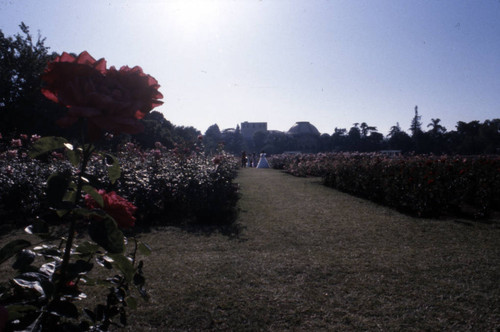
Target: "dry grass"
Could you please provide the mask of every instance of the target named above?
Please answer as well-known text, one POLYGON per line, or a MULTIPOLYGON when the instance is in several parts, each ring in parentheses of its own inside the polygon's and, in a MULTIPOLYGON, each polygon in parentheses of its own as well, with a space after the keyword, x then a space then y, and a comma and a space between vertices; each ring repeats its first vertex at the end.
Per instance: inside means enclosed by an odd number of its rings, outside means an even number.
POLYGON ((237 179, 242 193, 238 223, 242 229, 237 237, 218 233, 194 233, 172 228, 166 228, 142 235, 143 240, 152 246, 155 253, 145 259, 145 269, 151 300, 131 313, 129 331, 204 330, 257 330, 356 331, 360 330, 405 331, 493 331, 500 328, 500 228, 498 223, 487 224, 449 220, 429 220, 413 218, 322 186, 318 179, 293 177, 271 169, 242 169, 237 179))

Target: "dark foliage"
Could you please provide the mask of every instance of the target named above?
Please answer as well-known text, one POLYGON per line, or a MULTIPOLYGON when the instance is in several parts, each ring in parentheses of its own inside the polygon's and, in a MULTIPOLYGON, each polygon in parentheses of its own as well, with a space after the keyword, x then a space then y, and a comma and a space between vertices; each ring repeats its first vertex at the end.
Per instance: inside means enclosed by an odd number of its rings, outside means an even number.
MULTIPOLYGON (((118 155, 121 166, 121 174, 118 180, 113 184, 108 175, 108 168, 106 159, 95 155, 88 166, 91 184, 99 184, 98 189, 114 190, 137 206, 137 225, 145 227, 154 225, 207 224, 229 224, 234 222, 238 197, 236 186, 233 181, 237 164, 234 159, 222 153, 217 158, 216 163, 202 154, 186 149, 167 150, 163 147, 151 150, 143 150, 129 142, 118 155)), ((29 144, 29 139, 23 146, 16 149, 5 140, 1 140, 4 149, 0 156, 0 210, 2 222, 1 231, 6 231, 16 227, 25 227, 36 217, 49 221, 57 222, 58 218, 48 209, 50 205, 48 191, 58 186, 49 184, 64 180, 54 177, 48 181, 50 174, 74 174, 75 170, 63 154, 56 151, 39 159, 30 159, 25 152, 29 144)))
POLYGON ((498 211, 500 206, 500 158, 496 156, 463 157, 457 156, 417 156, 389 158, 379 154, 338 153, 334 154, 300 155, 292 156, 288 155, 274 156, 268 159, 274 168, 283 169, 296 176, 322 176, 325 185, 389 206, 407 213, 423 217, 437 217, 445 215, 459 215, 479 219, 488 217, 493 211, 498 211))
POLYGON ((2 121, 0 121, 0 132, 5 136, 11 132, 12 136, 20 133, 27 134, 60 134, 64 132, 55 126, 55 120, 65 111, 62 107, 47 100, 40 92, 41 85, 40 76, 43 72, 49 60, 57 55, 48 53, 49 48, 45 46, 45 39, 39 35, 36 39, 31 35, 28 27, 23 22, 20 26, 22 34, 18 34, 13 37, 6 37, 0 30, 0 114, 2 121))

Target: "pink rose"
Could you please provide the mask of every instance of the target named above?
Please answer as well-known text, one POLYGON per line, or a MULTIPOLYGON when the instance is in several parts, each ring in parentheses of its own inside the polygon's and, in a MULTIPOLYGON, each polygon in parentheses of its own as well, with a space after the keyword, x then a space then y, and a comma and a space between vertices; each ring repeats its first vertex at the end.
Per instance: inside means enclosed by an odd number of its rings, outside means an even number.
POLYGON ((33 134, 31 137, 31 142, 33 143, 37 141, 41 138, 41 136, 36 134, 33 134))
POLYGON ((153 153, 154 158, 158 159, 161 158, 162 155, 161 150, 157 149, 155 149, 154 148, 153 153))
POLYGON ((22 147, 22 143, 21 139, 12 139, 11 142, 11 146, 14 147, 22 147))
POLYGON ((63 154, 59 152, 54 151, 51 153, 51 157, 52 156, 54 160, 62 160, 64 159, 64 155, 63 154))
MULTIPOLYGON (((112 217, 117 223, 119 227, 124 228, 129 228, 134 226, 136 218, 132 214, 138 209, 133 204, 129 202, 124 198, 118 195, 113 191, 108 193, 104 190, 99 190, 98 193, 103 197, 104 205, 102 209, 112 217)), ((95 209, 99 209, 101 208, 98 204, 90 195, 85 195, 85 202, 88 208, 95 209)))

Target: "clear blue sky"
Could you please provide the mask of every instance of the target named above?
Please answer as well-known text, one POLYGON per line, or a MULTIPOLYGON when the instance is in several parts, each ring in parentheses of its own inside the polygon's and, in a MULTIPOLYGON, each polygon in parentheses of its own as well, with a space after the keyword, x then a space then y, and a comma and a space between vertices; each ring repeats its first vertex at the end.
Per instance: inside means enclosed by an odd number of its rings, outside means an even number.
POLYGON ((297 121, 310 121, 323 133, 332 133, 336 127, 349 129, 354 122, 366 122, 386 135, 390 127, 399 122, 403 130, 408 130, 417 104, 425 127, 434 118, 439 118, 449 130, 453 130, 458 121, 486 120, 500 117, 500 0, 302 0, 235 0, 231 1, 105 0, 80 1, 68 0, 0 0, 0 28, 7 36, 20 32, 18 25, 24 20, 35 36, 39 30, 51 51, 79 53, 85 49, 97 59, 105 57, 109 66, 138 65, 159 81, 165 104, 158 109, 175 125, 193 126, 203 132, 216 122, 222 130, 244 121, 268 122, 268 128, 286 131, 297 121))

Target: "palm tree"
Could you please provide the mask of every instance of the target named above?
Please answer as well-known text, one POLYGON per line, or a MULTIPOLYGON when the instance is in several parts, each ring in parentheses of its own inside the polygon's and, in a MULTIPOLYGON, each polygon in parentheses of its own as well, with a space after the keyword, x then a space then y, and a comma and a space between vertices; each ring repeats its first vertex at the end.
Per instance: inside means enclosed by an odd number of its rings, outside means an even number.
POLYGON ((430 131, 432 134, 436 136, 437 135, 443 134, 446 132, 446 128, 439 124, 440 121, 442 121, 438 118, 436 119, 431 119, 431 123, 428 124, 427 127, 432 127, 430 131))

